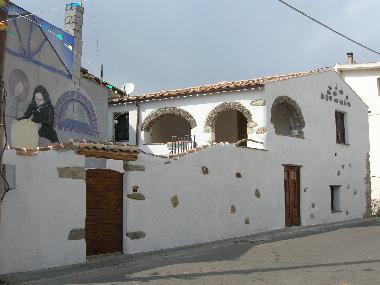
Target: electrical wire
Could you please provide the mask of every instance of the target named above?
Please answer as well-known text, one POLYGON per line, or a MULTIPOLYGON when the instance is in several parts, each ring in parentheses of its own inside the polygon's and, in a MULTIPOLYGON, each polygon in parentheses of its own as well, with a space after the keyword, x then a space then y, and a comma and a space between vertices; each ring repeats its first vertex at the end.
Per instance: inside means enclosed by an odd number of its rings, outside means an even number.
POLYGON ((95 10, 94 1, 91 2, 92 10, 93 10, 92 12, 93 26, 95 35, 96 43, 96 50, 98 58, 100 58, 100 52, 99 43, 99 39, 96 22, 95 14, 95 10))
POLYGON ((297 12, 313 21, 329 30, 338 35, 365 49, 374 53, 378 55, 380 55, 380 52, 379 52, 364 45, 344 34, 337 31, 329 26, 314 18, 310 16, 309 15, 293 6, 282 0, 276 0, 279 2, 292 9, 297 12))

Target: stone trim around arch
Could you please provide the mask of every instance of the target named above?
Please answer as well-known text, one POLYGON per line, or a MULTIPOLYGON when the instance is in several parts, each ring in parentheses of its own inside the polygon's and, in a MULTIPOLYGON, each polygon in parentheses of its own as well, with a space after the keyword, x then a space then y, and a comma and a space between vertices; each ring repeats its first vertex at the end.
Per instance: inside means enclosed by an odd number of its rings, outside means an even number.
POLYGON ((301 108, 299 106, 294 100, 287 96, 278 96, 274 101, 271 108, 271 123, 273 124, 272 118, 273 118, 275 110, 278 105, 283 104, 288 107, 291 113, 293 120, 294 125, 294 129, 298 131, 296 135, 293 137, 304 138, 304 134, 303 129, 305 126, 305 121, 302 112, 301 108))
POLYGON ((156 121, 162 116, 171 114, 180 116, 189 122, 191 129, 195 128, 197 125, 196 121, 190 113, 180 108, 174 107, 167 107, 165 108, 161 108, 154 111, 149 114, 145 119, 141 127, 141 130, 146 131, 148 132, 156 121))
POLYGON ((219 114, 225 111, 233 110, 241 112, 247 120, 247 126, 248 128, 252 128, 257 127, 257 123, 253 121, 251 112, 244 106, 239 102, 224 102, 214 108, 207 116, 204 128, 204 132, 209 133, 211 132, 213 128, 213 124, 214 120, 218 117, 219 114))

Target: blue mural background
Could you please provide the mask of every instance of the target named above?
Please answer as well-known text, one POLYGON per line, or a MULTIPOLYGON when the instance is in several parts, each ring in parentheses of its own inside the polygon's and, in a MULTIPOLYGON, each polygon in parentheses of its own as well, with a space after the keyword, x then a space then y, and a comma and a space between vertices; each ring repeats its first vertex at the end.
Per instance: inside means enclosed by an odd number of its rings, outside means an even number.
POLYGON ((10 29, 14 24, 15 32, 21 41, 22 36, 20 32, 18 21, 20 19, 29 20, 30 31, 29 33, 26 47, 22 47, 22 51, 17 51, 7 48, 7 52, 14 56, 22 58, 25 60, 40 66, 54 73, 57 73, 69 79, 72 79, 73 60, 74 37, 65 32, 61 29, 32 14, 31 13, 12 3, 10 3, 8 8, 10 29), (63 72, 38 60, 37 56, 42 49, 46 44, 50 44, 64 65, 67 72, 63 72), (31 45, 33 34, 37 30, 42 31, 46 38, 36 49, 32 50, 31 45))

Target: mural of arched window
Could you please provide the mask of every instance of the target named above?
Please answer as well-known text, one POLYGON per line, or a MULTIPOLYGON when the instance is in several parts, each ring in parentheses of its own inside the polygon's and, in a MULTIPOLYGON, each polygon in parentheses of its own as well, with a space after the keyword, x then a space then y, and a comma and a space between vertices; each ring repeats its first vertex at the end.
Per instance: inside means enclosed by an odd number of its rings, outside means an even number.
POLYGON ((253 121, 251 112, 239 102, 226 102, 219 105, 212 110, 209 114, 206 120, 204 130, 207 133, 212 132, 214 137, 214 141, 219 142, 236 142, 242 139, 247 139, 248 135, 247 128, 252 128, 258 125, 253 121))
POLYGON ((278 96, 274 101, 272 105, 271 112, 271 122, 274 126, 275 132, 278 135, 291 136, 295 137, 304 138, 304 134, 303 129, 305 127, 305 123, 303 115, 301 110, 298 104, 294 100, 287 96, 278 96))
POLYGON ((59 130, 78 133, 88 135, 94 137, 99 137, 99 131, 98 122, 95 110, 92 103, 87 97, 80 93, 75 91, 68 91, 58 98, 55 108, 55 128, 59 130))
POLYGON ((166 143, 172 140, 172 137, 177 136, 191 136, 191 129, 195 128, 197 125, 196 121, 190 113, 182 109, 175 107, 168 107, 166 108, 161 108, 155 111, 148 115, 141 126, 141 130, 146 132, 145 143, 166 143))

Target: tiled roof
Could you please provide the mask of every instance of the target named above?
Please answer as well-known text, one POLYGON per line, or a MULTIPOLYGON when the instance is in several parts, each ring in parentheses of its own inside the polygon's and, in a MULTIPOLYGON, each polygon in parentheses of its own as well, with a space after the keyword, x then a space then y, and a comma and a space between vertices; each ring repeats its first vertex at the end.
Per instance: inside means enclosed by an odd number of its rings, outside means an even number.
POLYGON ((125 92, 109 83, 90 73, 89 72, 87 69, 83 68, 81 68, 81 76, 86 79, 106 88, 111 91, 113 91, 114 92, 110 92, 109 98, 118 98, 118 95, 126 96, 125 92), (112 86, 112 88, 105 87, 108 85, 108 86, 112 86))
POLYGON ((211 93, 218 92, 224 92, 237 90, 241 90, 259 87, 262 87, 266 84, 272 82, 285 80, 319 73, 333 70, 330 66, 325 68, 303 72, 292 73, 281 75, 270 76, 259 78, 245 80, 226 82, 225 81, 213 84, 179 89, 149 93, 137 96, 131 96, 127 97, 123 96, 118 96, 113 98, 109 98, 109 104, 114 104, 147 100, 150 100, 163 98, 197 94, 211 93))
POLYGON ((139 151, 136 146, 129 145, 121 143, 111 142, 88 142, 84 140, 79 141, 71 140, 61 144, 54 144, 49 146, 43 147, 39 147, 31 149, 21 148, 10 148, 15 149, 17 154, 22 155, 36 155, 38 152, 43 151, 55 150, 58 151, 69 150, 73 150, 80 154, 84 154, 84 155, 93 153, 93 154, 101 152, 110 154, 116 157, 119 155, 138 155, 139 151), (84 151, 86 153, 80 153, 84 151))

